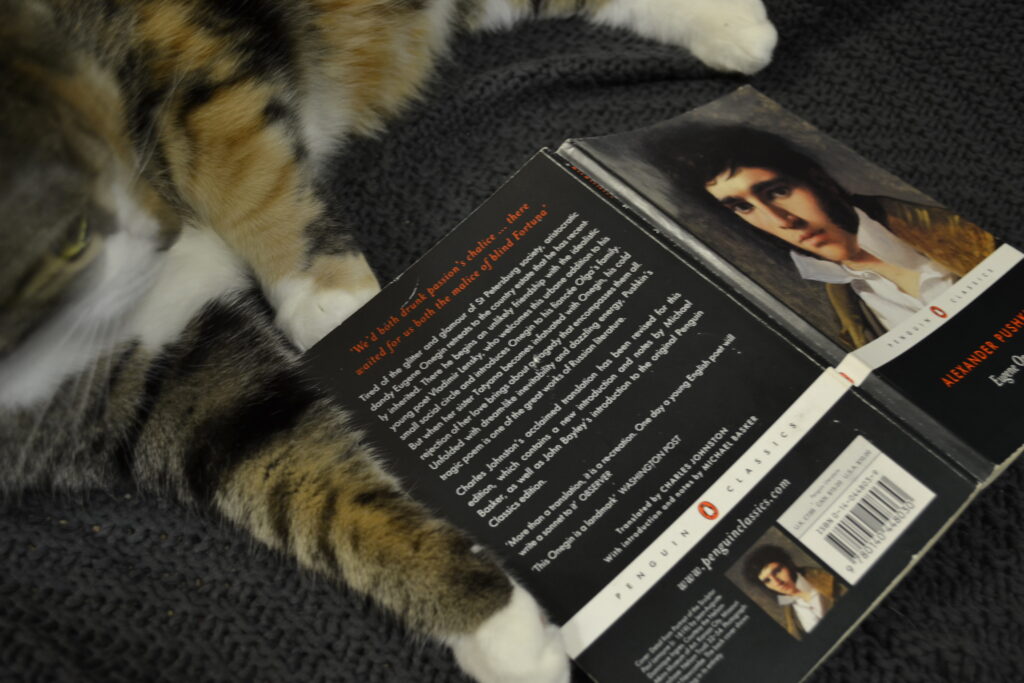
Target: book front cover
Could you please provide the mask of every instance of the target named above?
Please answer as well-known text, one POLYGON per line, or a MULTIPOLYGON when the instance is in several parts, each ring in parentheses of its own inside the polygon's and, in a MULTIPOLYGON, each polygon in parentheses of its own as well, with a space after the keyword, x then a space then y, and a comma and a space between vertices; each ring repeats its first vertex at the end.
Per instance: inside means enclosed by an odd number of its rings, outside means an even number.
POLYGON ((817 353, 859 385, 872 374, 902 397, 904 409, 932 420, 923 432, 943 430, 986 460, 971 468, 981 479, 1020 450, 1024 437, 1014 420, 1024 406, 1024 383, 1015 377, 1024 363, 1024 255, 867 160, 748 86, 686 114, 645 129, 574 142, 599 169, 588 171, 619 184, 640 213, 659 229, 707 261, 719 263, 719 273, 817 353))

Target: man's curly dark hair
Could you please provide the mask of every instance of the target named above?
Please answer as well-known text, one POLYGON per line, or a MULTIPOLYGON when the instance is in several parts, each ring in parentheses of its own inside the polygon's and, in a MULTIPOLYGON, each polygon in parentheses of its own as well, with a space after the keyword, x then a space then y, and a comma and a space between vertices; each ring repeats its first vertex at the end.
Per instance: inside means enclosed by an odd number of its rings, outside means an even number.
POLYGON ((760 573, 768 564, 778 563, 789 569, 794 581, 798 574, 798 570, 789 554, 781 547, 774 545, 764 545, 751 552, 744 561, 742 573, 744 577, 753 584, 768 592, 773 593, 760 579, 760 573))
POLYGON ((808 186, 819 200, 828 214, 838 226, 850 232, 856 231, 857 220, 851 196, 818 162, 792 142, 777 134, 746 126, 734 125, 691 124, 667 127, 647 141, 645 154, 655 166, 661 169, 672 185, 696 198, 717 204, 706 190, 707 184, 724 173, 731 176, 741 168, 764 168, 808 186))

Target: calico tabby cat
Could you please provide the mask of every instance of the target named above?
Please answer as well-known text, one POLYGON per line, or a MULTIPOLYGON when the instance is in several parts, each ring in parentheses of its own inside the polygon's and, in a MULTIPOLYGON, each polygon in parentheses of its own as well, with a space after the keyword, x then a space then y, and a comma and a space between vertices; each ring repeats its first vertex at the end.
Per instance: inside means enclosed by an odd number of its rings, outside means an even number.
POLYGON ((569 673, 556 631, 529 596, 472 540, 403 496, 397 483, 375 464, 372 448, 346 423, 346 414, 303 381, 295 352, 312 344, 377 291, 377 281, 343 225, 326 212, 319 194, 321 166, 350 135, 372 133, 414 97, 457 30, 503 27, 526 17, 577 14, 688 48, 715 68, 752 73, 768 62, 776 37, 759 0, 0 0, 0 486, 9 491, 46 487, 81 490, 131 480, 145 490, 210 508, 309 567, 367 593, 414 628, 450 643, 462 668, 481 681, 565 681, 569 673))

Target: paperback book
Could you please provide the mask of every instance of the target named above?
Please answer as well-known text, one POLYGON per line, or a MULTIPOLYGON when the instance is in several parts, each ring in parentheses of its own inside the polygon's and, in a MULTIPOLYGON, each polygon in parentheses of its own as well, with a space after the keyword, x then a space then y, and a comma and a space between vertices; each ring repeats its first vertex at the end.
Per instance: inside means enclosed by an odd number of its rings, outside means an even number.
POLYGON ((570 656, 598 682, 800 680, 859 622, 975 495, 1022 450, 1024 428, 1016 418, 1024 404, 1024 276, 1023 254, 868 162, 748 87, 649 129, 566 143, 556 151, 543 150, 426 255, 305 355, 310 375, 350 410, 412 495, 492 548, 560 626, 570 656))

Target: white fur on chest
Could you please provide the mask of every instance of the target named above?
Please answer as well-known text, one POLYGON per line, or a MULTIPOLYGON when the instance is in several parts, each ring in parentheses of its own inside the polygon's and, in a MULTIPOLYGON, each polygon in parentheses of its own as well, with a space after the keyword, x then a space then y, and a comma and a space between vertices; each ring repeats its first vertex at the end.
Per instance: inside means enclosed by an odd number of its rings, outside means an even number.
POLYGON ((211 230, 186 227, 163 261, 155 283, 139 304, 127 323, 126 336, 139 339, 146 348, 154 350, 174 341, 205 304, 227 294, 247 288, 250 284, 246 269, 239 257, 211 230))
POLYGON ((210 301, 250 286, 246 270, 236 255, 212 231, 186 228, 177 242, 162 258, 153 252, 151 243, 128 234, 116 235, 105 248, 104 263, 96 285, 73 306, 66 308, 50 320, 0 365, 0 409, 28 406, 48 400, 68 376, 83 372, 114 347, 131 339, 139 339, 147 349, 154 351, 177 338, 191 319, 210 301), (138 291, 146 291, 139 300, 138 291))

